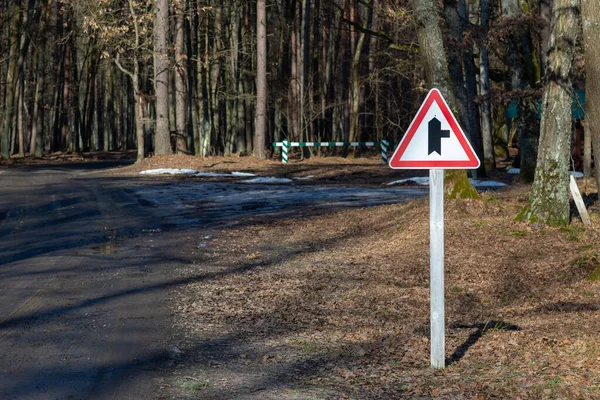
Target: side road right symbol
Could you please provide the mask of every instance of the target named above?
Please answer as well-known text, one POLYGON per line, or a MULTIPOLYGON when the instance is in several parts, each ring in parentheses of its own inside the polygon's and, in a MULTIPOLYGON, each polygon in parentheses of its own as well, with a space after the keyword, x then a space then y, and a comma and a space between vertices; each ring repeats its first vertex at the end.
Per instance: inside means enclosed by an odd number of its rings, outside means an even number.
POLYGON ((442 155, 441 148, 441 138, 450 138, 450 130, 441 130, 441 122, 435 117, 431 119, 428 125, 429 131, 428 150, 428 154, 432 154, 433 152, 437 152, 440 156, 442 155))

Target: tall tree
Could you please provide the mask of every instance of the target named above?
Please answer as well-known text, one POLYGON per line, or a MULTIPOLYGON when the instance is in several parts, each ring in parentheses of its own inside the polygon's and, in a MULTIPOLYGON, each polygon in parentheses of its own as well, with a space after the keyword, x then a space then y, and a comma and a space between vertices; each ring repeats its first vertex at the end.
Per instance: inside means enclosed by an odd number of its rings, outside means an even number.
POLYGON ((176 144, 176 148, 177 152, 187 152, 187 123, 188 109, 186 104, 187 96, 187 65, 185 57, 185 51, 184 24, 185 18, 183 1, 175 7, 175 62, 175 99, 176 131, 177 135, 176 144))
MULTIPOLYGON (((417 25, 417 33, 428 86, 439 89, 454 113, 457 113, 456 103, 451 88, 447 57, 440 27, 438 23, 438 10, 435 0, 413 0, 415 18, 417 25)), ((445 192, 446 198, 467 198, 480 197, 469 181, 466 172, 462 170, 448 170, 445 182, 445 192)))
POLYGON ((20 1, 15 1, 10 10, 12 16, 9 28, 10 32, 10 45, 8 69, 6 81, 6 91, 4 109, 4 116, 0 142, 1 158, 6 159, 10 159, 10 136, 15 108, 15 101, 17 85, 17 59, 18 47, 19 29, 21 25, 21 12, 20 1))
POLYGON ((490 101, 491 88, 490 83, 489 48, 488 42, 489 32, 490 8, 489 0, 480 0, 480 20, 482 31, 482 39, 480 47, 480 90, 481 100, 480 104, 481 124, 481 132, 483 144, 484 159, 483 162, 486 170, 490 171, 495 168, 495 164, 494 145, 492 133, 492 121, 490 101))
POLYGON ((548 60, 544 80, 544 89, 542 101, 542 115, 539 151, 530 201, 518 217, 518 219, 530 222, 538 222, 555 226, 565 225, 569 223, 569 160, 571 152, 571 137, 572 71, 579 26, 579 16, 580 12, 578 0, 554 0, 552 11, 552 21, 550 39, 548 47, 548 60))
POLYGON ((254 140, 253 153, 256 158, 265 158, 266 125, 267 99, 267 56, 266 19, 266 0, 257 0, 257 52, 256 65, 257 71, 256 84, 257 98, 256 109, 256 130, 254 140))
POLYGON ((582 9, 583 29, 585 56, 586 83, 585 122, 585 135, 592 138, 592 147, 594 151, 595 165, 595 174, 597 186, 600 191, 600 49, 596 42, 600 36, 600 3, 596 0, 581 0, 582 9))
POLYGON ((132 52, 132 69, 127 69, 121 64, 119 55, 117 55, 115 61, 118 68, 130 78, 133 86, 135 127, 137 146, 137 160, 139 161, 143 159, 145 155, 145 148, 143 118, 143 99, 141 94, 140 81, 139 54, 142 40, 140 30, 139 16, 135 9, 134 0, 128 0, 128 10, 130 14, 130 20, 134 29, 134 40, 132 52))
POLYGON ((170 141, 169 118, 169 66, 168 49, 169 27, 169 0, 155 0, 154 53, 154 70, 156 105, 155 155, 165 155, 172 154, 172 149, 170 141))

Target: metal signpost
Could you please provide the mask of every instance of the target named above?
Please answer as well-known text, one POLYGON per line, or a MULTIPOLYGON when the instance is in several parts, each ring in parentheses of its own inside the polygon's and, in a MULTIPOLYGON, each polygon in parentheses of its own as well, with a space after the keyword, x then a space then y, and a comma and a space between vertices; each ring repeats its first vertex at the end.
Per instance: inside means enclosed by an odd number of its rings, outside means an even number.
POLYGON ((438 89, 431 89, 390 160, 390 167, 396 169, 429 169, 430 199, 430 324, 431 368, 443 369, 445 365, 445 326, 444 291, 444 169, 475 169, 479 167, 480 162, 468 140, 438 89))

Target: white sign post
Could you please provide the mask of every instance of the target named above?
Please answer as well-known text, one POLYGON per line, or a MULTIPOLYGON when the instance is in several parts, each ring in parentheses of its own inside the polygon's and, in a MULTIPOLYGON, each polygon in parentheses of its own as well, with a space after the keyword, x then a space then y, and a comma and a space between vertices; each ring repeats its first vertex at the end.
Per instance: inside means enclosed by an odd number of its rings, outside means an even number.
POLYGON ((444 295, 444 169, 475 169, 479 167, 480 162, 465 135, 438 89, 432 89, 427 96, 393 155, 389 164, 393 169, 429 169, 430 199, 430 322, 431 368, 443 369, 445 365, 445 318, 444 295))
POLYGON ((431 169, 430 172, 430 333, 431 347, 430 351, 432 368, 441 369, 445 368, 445 318, 444 295, 444 170, 438 169, 431 169))

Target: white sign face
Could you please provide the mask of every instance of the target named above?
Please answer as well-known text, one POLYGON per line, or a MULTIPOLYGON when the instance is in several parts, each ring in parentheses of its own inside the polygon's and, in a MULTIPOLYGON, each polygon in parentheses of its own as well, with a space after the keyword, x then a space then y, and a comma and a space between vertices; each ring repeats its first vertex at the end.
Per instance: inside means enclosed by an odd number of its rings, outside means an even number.
POLYGON ((390 161, 390 167, 400 169, 475 169, 479 167, 480 163, 473 149, 441 94, 437 89, 432 89, 429 93, 416 115, 390 161))

